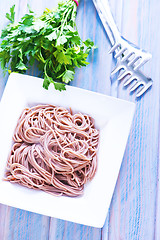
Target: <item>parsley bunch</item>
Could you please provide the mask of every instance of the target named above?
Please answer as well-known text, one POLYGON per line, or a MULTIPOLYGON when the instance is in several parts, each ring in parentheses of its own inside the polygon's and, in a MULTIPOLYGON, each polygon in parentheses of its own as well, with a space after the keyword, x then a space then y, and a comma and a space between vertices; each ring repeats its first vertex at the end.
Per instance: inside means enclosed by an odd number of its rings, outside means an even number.
POLYGON ((89 39, 82 41, 78 33, 75 21, 77 8, 76 3, 72 0, 68 0, 58 4, 58 7, 54 10, 46 9, 40 17, 35 17, 34 12, 29 9, 29 13, 25 14, 17 24, 14 22, 15 14, 14 9, 16 5, 11 6, 10 12, 5 15, 11 21, 2 32, 1 37, 2 41, 0 45, 0 58, 1 66, 5 73, 13 71, 15 72, 24 73, 38 59, 38 67, 44 79, 43 86, 46 90, 52 82, 56 90, 65 90, 65 85, 74 79, 75 67, 87 66, 88 62, 86 60, 91 48, 94 47, 94 43, 89 39))

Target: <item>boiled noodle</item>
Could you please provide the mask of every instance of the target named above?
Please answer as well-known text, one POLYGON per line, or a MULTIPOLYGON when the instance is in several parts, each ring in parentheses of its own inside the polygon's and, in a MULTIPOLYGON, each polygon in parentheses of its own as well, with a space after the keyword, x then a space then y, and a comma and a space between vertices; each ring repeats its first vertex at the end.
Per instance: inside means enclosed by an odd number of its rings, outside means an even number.
POLYGON ((20 184, 30 188, 43 190, 54 195, 60 195, 77 196, 83 193, 84 184, 94 176, 97 168, 97 153, 99 138, 99 131, 95 128, 93 119, 88 115, 80 113, 73 114, 72 111, 64 108, 51 105, 38 105, 33 107, 24 109, 19 119, 13 135, 13 144, 7 163, 7 167, 5 180, 20 184))

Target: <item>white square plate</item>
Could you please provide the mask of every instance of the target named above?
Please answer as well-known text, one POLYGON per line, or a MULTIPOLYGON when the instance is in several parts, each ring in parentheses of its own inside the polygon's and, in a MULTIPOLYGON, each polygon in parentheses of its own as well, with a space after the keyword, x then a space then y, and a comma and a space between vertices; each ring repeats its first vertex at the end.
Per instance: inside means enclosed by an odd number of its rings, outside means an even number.
POLYGON ((127 141, 135 109, 135 104, 108 96, 70 86, 67 86, 67 91, 57 92, 51 84, 48 91, 42 88, 42 79, 22 74, 12 73, 9 78, 0 105, 0 203, 41 214, 66 220, 82 224, 100 228, 103 226, 107 213, 114 189, 127 141), (95 120, 95 125, 100 131, 100 139, 98 155, 98 168, 95 176, 93 180, 86 184, 83 195, 79 197, 56 197, 39 190, 34 190, 15 184, 9 182, 3 181, 7 159, 9 153, 11 148, 13 132, 20 114, 24 107, 40 103, 45 104, 47 103, 68 108, 71 107, 74 112, 81 112, 91 115, 95 120))

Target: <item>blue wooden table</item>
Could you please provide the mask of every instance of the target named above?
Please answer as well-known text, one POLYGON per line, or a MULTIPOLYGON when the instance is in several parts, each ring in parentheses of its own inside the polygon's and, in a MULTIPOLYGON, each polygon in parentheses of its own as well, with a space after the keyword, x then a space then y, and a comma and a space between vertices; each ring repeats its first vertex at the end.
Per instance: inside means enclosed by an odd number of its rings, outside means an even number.
MULTIPOLYGON (((0 240, 59 240, 101 240, 99 239, 108 240, 145 240, 160 239, 160 191, 159 176, 160 172, 159 157, 159 140, 160 130, 159 126, 160 110, 160 0, 110 0, 111 9, 117 25, 123 36, 140 47, 152 53, 152 59, 142 68, 154 81, 153 86, 149 92, 139 100, 135 100, 135 94, 129 95, 129 88, 124 89, 122 82, 118 83, 115 79, 110 80, 110 72, 115 66, 115 62, 112 56, 108 54, 110 47, 109 41, 94 7, 92 0, 81 0, 78 10, 77 19, 77 23, 80 34, 83 39, 90 37, 98 47, 97 51, 92 52, 89 57, 90 65, 85 68, 77 70, 73 85, 90 90, 113 96, 122 99, 128 100, 136 103, 136 110, 126 149, 112 199, 104 227, 101 229, 90 227, 40 215, 0 204, 0 240)), ((27 12, 27 2, 38 15, 46 8, 52 8, 54 1, 48 0, 0 0, 0 30, 8 23, 5 18, 5 14, 13 4, 16 4, 16 18, 18 19, 27 12)), ((2 71, 0 71, 0 98, 2 96, 8 76, 4 77, 2 71)), ((31 75, 37 75, 37 69, 35 65, 28 73, 31 75)))

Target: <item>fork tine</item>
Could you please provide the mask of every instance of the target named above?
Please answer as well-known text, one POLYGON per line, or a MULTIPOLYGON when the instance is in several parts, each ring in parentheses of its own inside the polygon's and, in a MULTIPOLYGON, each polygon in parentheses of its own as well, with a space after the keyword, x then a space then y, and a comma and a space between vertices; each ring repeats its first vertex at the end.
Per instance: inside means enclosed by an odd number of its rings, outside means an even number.
POLYGON ((136 83, 130 90, 130 92, 132 92, 137 89, 140 85, 143 85, 144 86, 143 82, 136 82, 136 83))
POLYGON ((128 63, 128 66, 132 66, 135 62, 141 58, 142 57, 138 56, 134 58, 128 63))
POLYGON ((117 66, 116 67, 111 73, 111 76, 118 72, 119 70, 124 69, 125 71, 125 67, 121 65, 117 66))
POLYGON ((127 61, 125 60, 129 60, 127 59, 132 56, 134 53, 135 52, 132 52, 127 54, 123 57, 122 58, 122 62, 127 61))
POLYGON ((141 67, 147 62, 150 60, 148 59, 142 61, 134 67, 134 69, 135 71, 139 69, 141 67))
POLYGON ((151 87, 153 82, 152 81, 150 82, 146 85, 137 93, 136 98, 140 97, 141 96, 151 87))
POLYGON ((124 85, 125 87, 130 84, 133 80, 137 80, 135 76, 131 77, 124 83, 124 85))
POLYGON ((117 58, 121 56, 123 52, 124 52, 128 49, 126 48, 122 48, 120 51, 115 54, 115 58, 117 58))
POLYGON ((109 54, 114 52, 117 48, 121 46, 121 44, 119 43, 115 44, 114 45, 111 49, 110 48, 109 54))
POLYGON ((125 76, 133 74, 129 71, 124 71, 123 73, 119 75, 117 79, 118 81, 122 80, 125 76))

